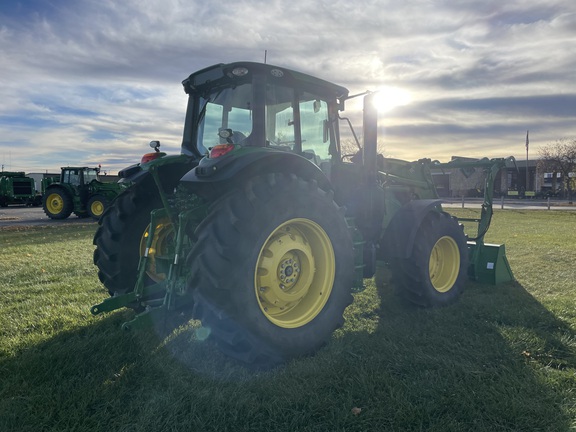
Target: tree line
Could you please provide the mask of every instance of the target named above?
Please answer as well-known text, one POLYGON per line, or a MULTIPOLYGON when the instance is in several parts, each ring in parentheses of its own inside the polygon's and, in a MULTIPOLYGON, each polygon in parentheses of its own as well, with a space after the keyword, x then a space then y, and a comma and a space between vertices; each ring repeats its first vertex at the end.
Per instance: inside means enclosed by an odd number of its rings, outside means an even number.
POLYGON ((564 138, 548 144, 540 148, 538 152, 540 157, 538 163, 539 169, 544 172, 552 173, 552 187, 555 191, 557 187, 557 175, 561 174, 561 185, 567 193, 570 204, 572 204, 573 198, 573 192, 576 187, 576 139, 570 139, 564 138))

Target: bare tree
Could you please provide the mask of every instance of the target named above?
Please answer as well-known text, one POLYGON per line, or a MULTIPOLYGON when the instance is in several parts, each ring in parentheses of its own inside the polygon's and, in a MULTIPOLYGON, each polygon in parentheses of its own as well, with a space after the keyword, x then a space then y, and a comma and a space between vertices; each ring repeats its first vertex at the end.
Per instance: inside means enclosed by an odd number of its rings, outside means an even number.
MULTIPOLYGON (((361 136, 357 142, 355 138, 345 138, 340 140, 341 150, 342 156, 346 156, 350 157, 355 154, 359 152, 362 146, 362 137, 361 136)), ((377 154, 385 154, 385 146, 383 141, 379 140, 377 143, 377 154)))
POLYGON ((350 156, 355 154, 360 150, 361 146, 354 138, 343 138, 345 139, 341 139, 340 143, 342 156, 350 156))
POLYGON ((556 178, 556 174, 560 173, 562 177, 564 187, 567 192, 570 204, 572 204, 572 194, 576 184, 576 153, 576 139, 560 139, 553 143, 550 143, 539 149, 540 159, 538 163, 541 170, 547 172, 552 172, 553 186, 555 188, 556 178))

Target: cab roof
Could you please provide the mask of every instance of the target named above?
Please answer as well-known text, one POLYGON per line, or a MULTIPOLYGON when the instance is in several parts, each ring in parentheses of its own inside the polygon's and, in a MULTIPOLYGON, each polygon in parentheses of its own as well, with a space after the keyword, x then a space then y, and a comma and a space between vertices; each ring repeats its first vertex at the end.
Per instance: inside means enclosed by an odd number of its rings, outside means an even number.
POLYGON ((256 74, 267 76, 284 84, 293 87, 300 88, 320 94, 326 97, 341 100, 346 98, 349 92, 347 88, 307 74, 282 67, 261 63, 241 61, 227 64, 220 63, 200 70, 192 74, 182 82, 187 93, 201 91, 206 88, 215 87, 234 81, 245 80, 256 74))

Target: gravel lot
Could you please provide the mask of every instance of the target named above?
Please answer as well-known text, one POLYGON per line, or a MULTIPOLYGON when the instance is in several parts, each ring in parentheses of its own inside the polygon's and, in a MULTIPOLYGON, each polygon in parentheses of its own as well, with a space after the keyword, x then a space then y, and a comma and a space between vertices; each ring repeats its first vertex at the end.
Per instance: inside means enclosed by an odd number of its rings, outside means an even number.
POLYGON ((9 206, 4 208, 0 208, 0 229, 7 227, 43 226, 80 223, 87 224, 97 224, 97 222, 90 218, 79 218, 73 214, 69 218, 62 220, 53 220, 47 217, 41 207, 9 206))

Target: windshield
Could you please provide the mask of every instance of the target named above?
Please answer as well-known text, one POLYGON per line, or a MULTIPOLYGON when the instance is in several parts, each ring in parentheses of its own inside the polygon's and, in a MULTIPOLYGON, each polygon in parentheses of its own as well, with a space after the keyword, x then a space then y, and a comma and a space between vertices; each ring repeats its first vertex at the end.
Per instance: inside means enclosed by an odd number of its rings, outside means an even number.
POLYGON ((96 170, 92 169, 88 169, 84 171, 84 180, 85 184, 89 183, 93 180, 98 180, 98 174, 96 170))
POLYGON ((266 99, 266 138, 269 145, 276 148, 298 152, 302 152, 307 158, 318 164, 323 160, 331 159, 328 123, 328 103, 315 95, 304 91, 298 91, 292 88, 278 85, 268 85, 266 99))
POLYGON ((218 135, 222 129, 229 129, 233 132, 229 140, 235 144, 248 145, 248 138, 252 132, 252 109, 253 105, 252 84, 248 83, 232 88, 224 88, 199 98, 200 112, 198 122, 197 149, 204 155, 214 145, 230 142, 218 135))
POLYGON ((262 76, 255 76, 248 80, 227 82, 222 85, 212 82, 203 89, 195 89, 190 94, 183 144, 183 151, 188 151, 192 154, 205 155, 216 145, 229 143, 246 147, 252 146, 269 148, 301 154, 318 165, 324 161, 329 161, 337 152, 333 128, 335 124, 330 121, 330 102, 324 95, 303 89, 288 82, 282 82, 262 76))

